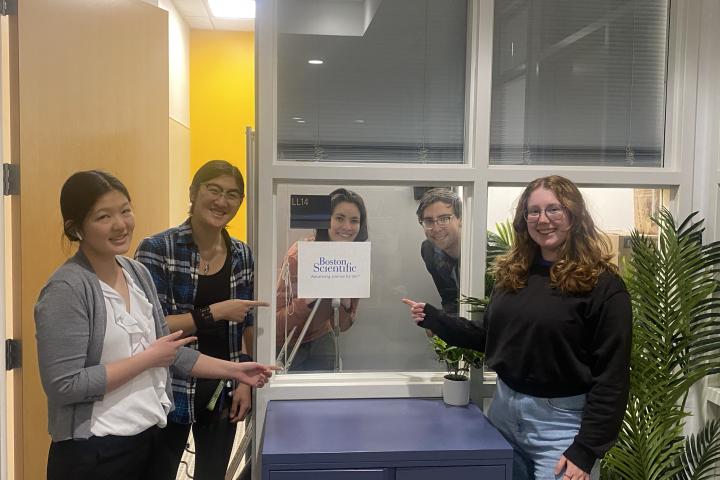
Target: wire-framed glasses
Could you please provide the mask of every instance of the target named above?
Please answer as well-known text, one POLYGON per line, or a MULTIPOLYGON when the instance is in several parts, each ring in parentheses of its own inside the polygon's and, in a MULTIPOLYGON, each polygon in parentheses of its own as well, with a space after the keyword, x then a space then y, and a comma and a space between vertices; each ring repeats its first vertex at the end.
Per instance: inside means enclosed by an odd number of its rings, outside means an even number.
POLYGON ((530 208, 525 211, 525 218, 528 223, 538 223, 543 212, 549 221, 556 221, 562 219, 564 215, 565 209, 564 205, 554 204, 548 206, 544 209, 540 208, 530 208))
POLYGON ((239 190, 235 189, 225 190, 219 186, 215 184, 211 183, 205 183, 204 186, 209 196, 215 199, 219 198, 220 196, 224 196, 227 201, 235 203, 242 201, 244 196, 239 190))
POLYGON ((443 215, 436 218, 427 217, 422 219, 418 222, 426 229, 431 229, 436 225, 440 227, 444 227, 448 225, 452 219, 453 215, 443 215))

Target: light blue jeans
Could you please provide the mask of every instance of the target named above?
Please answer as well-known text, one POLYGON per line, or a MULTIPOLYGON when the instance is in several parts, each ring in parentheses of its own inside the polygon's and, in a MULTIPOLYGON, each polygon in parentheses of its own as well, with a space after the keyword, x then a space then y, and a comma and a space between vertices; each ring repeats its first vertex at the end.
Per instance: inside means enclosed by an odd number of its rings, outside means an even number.
MULTIPOLYGON (((495 394, 488 413, 489 420, 503 435, 514 448, 513 471, 513 480, 559 480, 563 478, 563 473, 557 476, 554 473, 555 466, 563 453, 570 445, 579 431, 582 413, 586 400, 586 394, 571 397, 549 398, 534 397, 516 392, 498 379, 495 394)), ((593 478, 597 478, 596 473, 594 468, 593 478)))

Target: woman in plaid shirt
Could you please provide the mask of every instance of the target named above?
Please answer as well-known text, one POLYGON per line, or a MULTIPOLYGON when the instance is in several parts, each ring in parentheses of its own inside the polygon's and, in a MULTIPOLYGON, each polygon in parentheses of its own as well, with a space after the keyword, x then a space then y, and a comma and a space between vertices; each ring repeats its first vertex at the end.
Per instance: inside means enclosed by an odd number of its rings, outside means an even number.
MULTIPOLYGON (((211 356, 238 362, 251 360, 253 341, 253 307, 268 305, 253 300, 253 259, 249 247, 241 241, 230 237, 225 228, 236 214, 244 198, 244 180, 239 170, 226 161, 213 159, 197 170, 190 187, 190 217, 183 224, 143 240, 136 253, 136 258, 150 270, 170 329, 199 337, 189 346, 211 356), (244 338, 246 351, 242 349, 244 338)), ((231 453, 237 422, 244 419, 251 406, 251 390, 243 385, 187 377, 173 379, 173 386, 176 408, 168 417, 168 426, 164 429, 161 462, 165 462, 168 479, 174 480, 191 427, 195 443, 196 457, 194 478, 198 480, 223 479, 231 453)))

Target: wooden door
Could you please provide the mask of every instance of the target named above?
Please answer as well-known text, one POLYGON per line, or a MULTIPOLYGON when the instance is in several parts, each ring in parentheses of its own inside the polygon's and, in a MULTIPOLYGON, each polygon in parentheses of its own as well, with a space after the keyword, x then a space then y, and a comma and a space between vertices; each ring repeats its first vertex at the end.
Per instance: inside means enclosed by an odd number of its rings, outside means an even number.
POLYGON ((18 4, 17 31, 19 138, 19 160, 21 171, 21 187, 19 217, 20 241, 20 308, 23 350, 23 365, 19 383, 22 391, 20 436, 16 448, 22 448, 14 478, 44 479, 48 446, 46 398, 39 382, 33 313, 33 307, 42 286, 49 276, 70 254, 61 244, 62 223, 59 211, 59 188, 69 175, 78 170, 103 169, 116 175, 126 184, 132 197, 137 222, 134 245, 145 236, 168 227, 169 145, 168 24, 166 11, 137 0, 23 0, 18 4))

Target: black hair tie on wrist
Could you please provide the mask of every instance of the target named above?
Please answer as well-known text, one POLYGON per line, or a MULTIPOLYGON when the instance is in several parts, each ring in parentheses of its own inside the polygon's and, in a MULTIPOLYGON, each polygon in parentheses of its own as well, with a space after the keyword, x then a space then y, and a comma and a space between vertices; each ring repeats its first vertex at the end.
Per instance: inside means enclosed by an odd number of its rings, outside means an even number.
POLYGON ((238 358, 238 362, 250 362, 254 361, 252 357, 252 356, 249 355, 245 353, 241 353, 238 358))
POLYGON ((213 327, 215 322, 213 315, 209 306, 197 308, 192 311, 191 314, 194 323, 197 329, 200 330, 207 329, 213 327))

